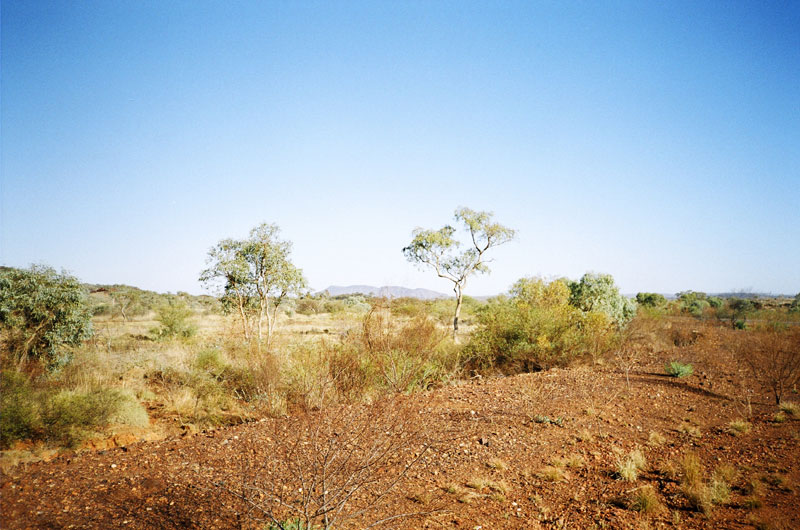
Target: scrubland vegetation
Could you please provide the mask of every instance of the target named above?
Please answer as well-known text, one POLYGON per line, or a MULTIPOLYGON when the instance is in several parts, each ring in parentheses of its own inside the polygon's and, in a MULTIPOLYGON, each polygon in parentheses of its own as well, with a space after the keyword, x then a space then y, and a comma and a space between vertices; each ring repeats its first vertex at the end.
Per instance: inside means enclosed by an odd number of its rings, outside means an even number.
MULTIPOLYGON (((123 433, 138 439, 156 438, 283 416, 300 417, 318 452, 296 452, 310 443, 297 432, 280 445, 295 465, 287 476, 307 480, 303 465, 331 477, 325 467, 346 453, 349 468, 338 468, 337 495, 304 496, 288 505, 262 471, 245 476, 249 489, 224 488, 229 495, 252 504, 269 528, 327 528, 367 512, 398 483, 393 477, 381 477, 381 490, 359 510, 347 512, 351 482, 371 484, 370 474, 406 448, 380 433, 396 431, 400 417, 352 415, 354 424, 318 423, 328 410, 342 411, 353 405, 389 403, 394 398, 471 380, 581 366, 623 371, 630 390, 632 373, 654 352, 686 352, 710 336, 747 372, 733 398, 739 414, 724 431, 741 438, 751 433, 752 400, 766 392, 779 408, 772 419, 776 424, 797 417, 797 386, 800 376, 800 295, 789 300, 710 296, 694 291, 679 292, 673 301, 655 293, 639 293, 634 300, 621 295, 610 275, 588 273, 579 279, 521 278, 505 294, 482 301, 458 293, 458 300, 381 299, 358 294, 333 297, 306 292, 302 271, 289 262, 290 244, 279 240, 274 225, 261 225, 242 241, 224 240, 212 250, 202 280, 216 289, 215 296, 152 293, 127 286, 82 285, 71 275, 40 266, 0 270, 0 329, 3 347, 0 404, 0 447, 35 454, 47 448, 98 446, 96 441, 123 433), (346 444, 365 444, 366 436, 376 443, 359 461, 346 444), (358 424, 361 428, 341 446, 330 442, 358 424)), ((734 470, 719 468, 709 476, 692 452, 655 470, 641 448, 635 447, 609 460, 609 475, 633 484, 650 472, 674 479, 690 507, 709 516, 716 506, 730 503, 734 470)), ((508 489, 501 475, 511 473, 505 460, 494 457, 486 465, 497 480, 481 477, 448 487, 462 504, 486 496, 503 503, 508 489)), ((555 484, 566 482, 584 466, 584 457, 574 453, 524 477, 555 484)), ((648 483, 634 488, 619 505, 646 515, 664 512, 664 498, 648 483)), ((662 360, 663 376, 683 380, 695 377, 694 358, 682 356, 662 360)), ((676 417, 675 432, 698 440, 704 435, 702 427, 676 417)), ((564 416, 531 415, 531 424, 564 428, 564 416)), ((413 496, 421 509, 406 516, 437 511, 430 492, 413 496)), ((664 435, 651 430, 646 446, 653 450, 666 444, 664 435)), ((602 434, 582 431, 576 441, 586 444, 602 434)), ((403 475, 422 457, 417 453, 402 470, 403 475)), ((754 505, 762 498, 755 486, 749 497, 754 505)), ((536 403, 541 389, 531 388, 532 403, 536 403)), ((584 412, 589 417, 597 414, 594 405, 584 412)))
MULTIPOLYGON (((686 316, 743 331, 733 350, 752 373, 752 384, 768 391, 779 404, 795 386, 800 372, 797 301, 726 299, 715 306, 697 303, 710 299, 701 293, 680 293, 675 301, 640 292, 638 317, 635 303, 621 295, 609 275, 588 274, 578 280, 522 278, 507 293, 483 302, 465 297, 462 318, 470 338, 457 344, 447 332, 453 304, 452 300, 380 299, 357 294, 334 297, 307 294, 283 300, 274 318, 280 323, 274 340, 242 333, 241 314, 213 297, 151 293, 127 286, 84 286, 68 275, 37 266, 26 270, 5 269, 2 274, 3 302, 2 444, 6 449, 19 441, 38 441, 51 445, 75 445, 86 436, 118 424, 147 427, 149 414, 155 429, 181 426, 191 429, 238 422, 267 415, 283 415, 297 409, 314 410, 335 403, 376 400, 389 393, 418 391, 477 375, 524 373, 583 363, 618 362, 640 323, 686 316)), ((664 373, 681 378, 692 374, 692 365, 675 360, 668 363, 664 373)), ((697 336, 675 329, 668 338, 677 345, 691 344, 697 336)))

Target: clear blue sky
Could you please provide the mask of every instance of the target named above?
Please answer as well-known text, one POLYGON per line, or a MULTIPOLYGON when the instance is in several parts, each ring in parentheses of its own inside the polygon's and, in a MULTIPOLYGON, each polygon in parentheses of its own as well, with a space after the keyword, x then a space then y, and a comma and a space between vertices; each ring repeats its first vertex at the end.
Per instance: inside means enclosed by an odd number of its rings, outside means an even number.
POLYGON ((332 284, 397 284, 449 292, 449 283, 406 262, 401 252, 415 227, 437 228, 451 221, 456 206, 493 211, 497 220, 519 231, 518 241, 497 249, 491 275, 472 279, 466 294, 495 294, 526 275, 578 277, 587 271, 612 273, 623 292, 744 289, 786 293, 800 292, 800 2, 618 2, 430 2, 426 1, 312 2, 99 1, 63 2, 2 0, 2 149, 0 263, 13 266, 44 263, 70 271, 86 282, 131 284, 154 290, 203 292, 197 280, 209 248, 224 237, 242 237, 260 221, 277 223, 294 245, 294 260, 317 290, 332 284))

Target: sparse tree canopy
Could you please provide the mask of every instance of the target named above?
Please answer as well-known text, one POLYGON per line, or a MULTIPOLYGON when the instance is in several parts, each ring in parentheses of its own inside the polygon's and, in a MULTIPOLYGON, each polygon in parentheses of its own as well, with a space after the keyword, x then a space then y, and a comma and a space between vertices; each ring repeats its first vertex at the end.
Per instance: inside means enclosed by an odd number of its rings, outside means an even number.
POLYGON ((455 238, 456 228, 447 225, 438 230, 414 229, 412 242, 402 251, 410 262, 434 269, 438 276, 453 282, 456 296, 456 307, 453 322, 453 335, 457 336, 459 315, 463 299, 463 290, 469 276, 475 273, 488 273, 489 269, 486 263, 485 254, 489 249, 512 240, 516 231, 492 221, 493 214, 489 212, 481 212, 462 207, 455 211, 455 220, 461 223, 469 232, 469 242, 465 251, 458 250, 462 243, 455 238))
POLYGON ((90 337, 92 332, 91 317, 87 302, 87 293, 76 278, 63 272, 59 274, 53 268, 42 266, 32 266, 28 269, 18 269, 8 268, 0 270, 0 331, 2 338, 4 355, 9 355, 19 367, 32 360, 39 360, 52 369, 66 364, 71 358, 70 346, 77 345, 90 337))
POLYGON ((300 291, 306 283, 301 271, 290 262, 291 242, 278 239, 279 229, 276 225, 264 223, 251 230, 248 238, 243 240, 224 239, 209 251, 207 262, 210 266, 201 273, 200 280, 208 286, 222 285, 222 297, 223 307, 230 311, 235 308, 241 321, 245 337, 249 340, 255 326, 259 345, 262 339, 264 317, 267 321, 267 340, 268 348, 275 326, 279 307, 287 295, 300 291))

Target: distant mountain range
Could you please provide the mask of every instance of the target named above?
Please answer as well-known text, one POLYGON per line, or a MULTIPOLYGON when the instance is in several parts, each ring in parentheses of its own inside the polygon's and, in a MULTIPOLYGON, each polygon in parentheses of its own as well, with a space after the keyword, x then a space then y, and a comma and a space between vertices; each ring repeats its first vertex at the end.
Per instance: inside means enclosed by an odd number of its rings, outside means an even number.
POLYGON ((396 298, 407 297, 428 300, 450 298, 450 295, 445 294, 431 290, 420 288, 413 289, 399 286, 386 286, 378 287, 366 285, 353 285, 349 286, 331 286, 319 292, 327 291, 330 296, 336 296, 352 294, 362 294, 372 296, 382 296, 390 298, 396 298))

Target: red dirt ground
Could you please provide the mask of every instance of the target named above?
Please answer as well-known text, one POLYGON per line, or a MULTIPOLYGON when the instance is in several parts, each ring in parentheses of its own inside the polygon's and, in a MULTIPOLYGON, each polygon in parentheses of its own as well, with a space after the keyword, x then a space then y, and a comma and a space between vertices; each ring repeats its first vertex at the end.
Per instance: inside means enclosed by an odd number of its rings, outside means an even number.
MULTIPOLYGON (((675 330, 690 339, 667 342, 645 329, 638 363, 618 362, 492 379, 479 379, 418 394, 397 397, 388 410, 404 415, 404 431, 412 433, 375 473, 395 477, 410 459, 419 459, 394 490, 371 511, 350 521, 346 528, 365 528, 373 521, 396 514, 430 512, 425 515, 392 521, 400 528, 458 528, 462 529, 529 528, 725 528, 800 528, 800 419, 789 415, 781 422, 773 421, 777 410, 765 394, 754 399, 750 432, 733 435, 728 423, 748 415, 741 384, 748 376, 723 346, 736 339, 732 331, 707 325, 697 330, 675 330), (707 481, 719 464, 731 464, 735 469, 729 504, 714 506, 708 516, 692 509, 681 491, 680 461, 688 451, 697 455, 704 466, 707 481), (638 447, 649 463, 636 482, 623 481, 614 474, 618 456, 638 447), (663 507, 653 513, 640 513, 628 507, 631 496, 643 485, 652 485, 663 507), (683 380, 663 376, 664 361, 676 359, 694 363, 695 374, 683 380), (543 474, 554 463, 566 472, 557 482, 543 474), (664 437, 661 443, 651 442, 651 431, 664 437), (576 456, 569 467, 556 461, 576 456), (631 366, 628 376, 619 366, 631 366)), ((0 477, 2 528, 233 528, 257 526, 246 515, 248 508, 232 494, 242 476, 273 472, 263 483, 293 486, 285 468, 287 445, 274 441, 292 438, 308 416, 268 420, 158 441, 144 441, 105 451, 66 452, 49 462, 22 464, 0 477)), ((375 415, 376 437, 391 418, 375 415)), ((345 415, 351 408, 326 411, 325 416, 345 415)), ((355 408, 368 413, 370 404, 355 408)))

